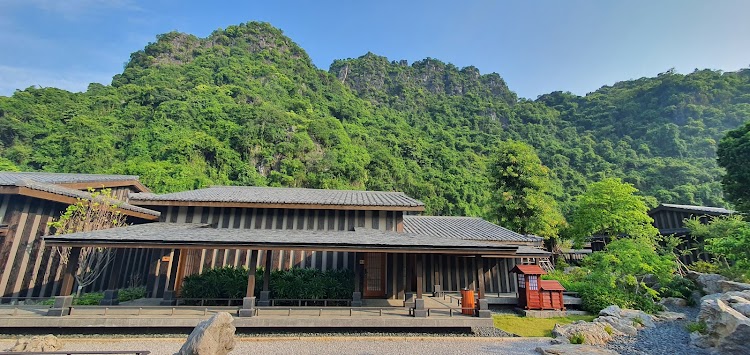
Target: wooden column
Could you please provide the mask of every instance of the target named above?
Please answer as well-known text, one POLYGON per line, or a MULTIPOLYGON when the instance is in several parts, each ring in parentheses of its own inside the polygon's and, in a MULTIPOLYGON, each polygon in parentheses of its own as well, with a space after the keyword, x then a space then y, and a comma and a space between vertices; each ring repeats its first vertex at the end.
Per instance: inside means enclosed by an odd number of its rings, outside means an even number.
POLYGON ((354 261, 355 259, 354 268, 354 292, 361 292, 361 266, 359 260, 359 259, 362 254, 360 253, 354 252, 354 261))
POLYGON ((415 255, 415 264, 416 296, 417 299, 423 299, 423 276, 424 272, 423 267, 423 254, 419 254, 415 255))
POLYGON ((77 271, 81 251, 81 247, 73 247, 71 249, 65 269, 59 294, 61 296, 70 296, 72 293, 73 287, 75 283, 75 275, 77 271))
POLYGON ((250 267, 248 271, 248 281, 246 297, 254 297, 255 288, 256 274, 256 268, 258 256, 258 250, 252 250, 251 252, 250 259, 249 263, 250 267))
POLYGON ((270 291, 270 276, 272 265, 272 255, 273 251, 271 250, 267 250, 266 253, 265 267, 264 271, 263 284, 263 291, 270 291))
POLYGON ((185 272, 187 264, 187 255, 189 251, 188 249, 179 249, 179 254, 177 266, 177 270, 174 282, 174 290, 178 295, 181 288, 182 282, 185 276, 185 272))
POLYGON ((475 260, 477 267, 478 289, 478 298, 480 299, 484 299, 485 297, 485 289, 484 270, 481 255, 477 255, 476 257, 475 255, 475 260))

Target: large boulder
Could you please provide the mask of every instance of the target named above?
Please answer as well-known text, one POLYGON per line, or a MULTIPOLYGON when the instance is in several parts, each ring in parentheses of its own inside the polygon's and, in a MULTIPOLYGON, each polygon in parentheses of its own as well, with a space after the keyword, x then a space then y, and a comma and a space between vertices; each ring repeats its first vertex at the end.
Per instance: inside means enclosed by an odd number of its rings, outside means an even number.
POLYGON ((736 292, 723 293, 717 297, 705 298, 701 304, 701 309, 697 320, 706 324, 706 331, 702 334, 695 333, 691 335, 691 344, 703 348, 711 348, 719 354, 745 354, 749 353, 746 342, 750 337, 750 320, 747 314, 747 308, 750 303, 750 291, 736 292))
POLYGON ((234 349, 235 344, 234 337, 236 329, 233 325, 233 318, 228 312, 220 312, 210 318, 199 323, 189 335, 187 340, 175 355, 225 355, 234 349))
POLYGON ((564 325, 556 324, 552 331, 553 338, 563 338, 569 340, 575 336, 583 336, 583 344, 590 345, 602 345, 612 340, 612 334, 606 331, 607 324, 602 322, 592 322, 578 321, 573 323, 564 325))
MULTIPOLYGON (((616 330, 621 333, 628 336, 633 336, 637 335, 637 328, 633 324, 633 323, 623 319, 623 318, 612 316, 600 316, 593 320, 598 323, 605 323, 609 325, 613 330, 616 330)), ((606 326, 605 329, 606 332, 606 326)))
POLYGON ((691 271, 688 271, 686 275, 689 279, 693 280, 703 291, 706 294, 722 293, 722 289, 720 281, 727 281, 726 277, 716 274, 708 274, 691 271))
POLYGON ((750 284, 731 281, 721 280, 722 281, 718 281, 718 284, 721 289, 721 292, 728 292, 737 291, 741 292, 742 291, 746 291, 750 290, 750 284))
POLYGON ((615 351, 598 347, 586 345, 560 344, 556 345, 552 345, 543 347, 537 347, 535 351, 543 355, 615 355, 619 354, 615 351))
POLYGON ((612 305, 603 309, 599 313, 599 317, 611 317, 606 319, 616 319, 618 318, 623 322, 636 328, 645 327, 655 327, 654 317, 640 310, 622 309, 616 305, 612 305))
POLYGON ((682 308, 687 306, 687 300, 683 299, 684 298, 670 297, 665 297, 667 298, 662 298, 659 302, 659 304, 663 306, 667 309, 682 308))
POLYGON ((55 335, 45 335, 43 336, 35 336, 28 338, 22 338, 18 339, 13 347, 6 350, 13 352, 52 352, 60 350, 64 344, 55 335))

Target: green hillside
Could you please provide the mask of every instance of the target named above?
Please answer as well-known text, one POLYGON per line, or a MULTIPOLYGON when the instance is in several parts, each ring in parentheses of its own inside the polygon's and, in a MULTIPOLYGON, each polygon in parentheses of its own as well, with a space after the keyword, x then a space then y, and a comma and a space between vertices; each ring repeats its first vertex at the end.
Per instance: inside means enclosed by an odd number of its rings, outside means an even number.
POLYGON ((367 53, 359 58, 334 61, 328 72, 315 67, 303 49, 266 23, 248 23, 216 31, 206 38, 173 32, 162 35, 143 50, 132 54, 122 74, 115 75, 110 86, 91 84, 85 93, 72 93, 52 88, 19 90, 12 97, 0 97, 0 168, 68 172, 138 174, 144 183, 157 192, 185 190, 213 184, 233 184, 403 191, 426 202, 431 214, 486 215, 490 192, 486 164, 497 142, 510 138, 531 143, 562 185, 556 196, 567 214, 571 197, 580 193, 588 182, 608 176, 620 177, 662 202, 723 205, 715 145, 724 132, 750 120, 750 70, 728 73, 705 70, 686 75, 668 72, 655 77, 617 83, 583 97, 555 91, 532 101, 517 98, 498 74, 482 74, 474 67, 460 68, 430 58, 411 64, 367 53))

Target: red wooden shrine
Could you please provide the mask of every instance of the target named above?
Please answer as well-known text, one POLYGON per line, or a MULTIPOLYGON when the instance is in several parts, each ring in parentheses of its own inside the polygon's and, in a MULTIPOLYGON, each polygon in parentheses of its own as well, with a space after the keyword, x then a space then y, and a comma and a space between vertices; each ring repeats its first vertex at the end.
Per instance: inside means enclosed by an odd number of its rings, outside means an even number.
POLYGON ((517 274, 518 292, 518 306, 524 309, 535 310, 565 310, 563 299, 563 294, 564 288, 557 280, 541 280, 541 276, 547 273, 537 265, 517 265, 510 271, 517 274))

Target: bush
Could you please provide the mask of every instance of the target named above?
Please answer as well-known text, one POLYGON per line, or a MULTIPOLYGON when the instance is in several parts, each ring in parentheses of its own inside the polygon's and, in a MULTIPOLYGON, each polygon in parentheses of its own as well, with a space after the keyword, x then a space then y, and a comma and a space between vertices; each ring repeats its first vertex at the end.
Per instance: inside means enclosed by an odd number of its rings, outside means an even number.
POLYGON ((139 287, 133 287, 119 290, 118 294, 118 298, 119 302, 124 302, 142 298, 146 296, 146 288, 143 286, 139 287))
POLYGON ((571 344, 583 344, 585 340, 584 335, 580 333, 577 333, 570 336, 569 340, 571 344))
POLYGON ((248 270, 245 268, 228 267, 224 267, 209 269, 200 274, 196 274, 185 277, 183 281, 180 293, 181 298, 194 299, 215 299, 224 298, 237 299, 242 298, 246 295, 248 274, 248 270))
POLYGON ((89 292, 91 293, 86 293, 77 298, 75 298, 73 304, 76 305, 99 305, 100 301, 104 298, 103 292, 89 292))
POLYGON ((707 330, 707 326, 706 323, 701 321, 702 322, 691 322, 686 325, 686 329, 690 332, 698 332, 702 334, 705 334, 707 330))
POLYGON ((714 263, 709 262, 701 260, 696 262, 695 262, 688 266, 688 268, 694 271, 702 273, 718 273, 720 270, 719 266, 714 263))
POLYGON ((680 276, 676 276, 664 285, 659 289, 659 293, 660 297, 671 297, 682 298, 687 300, 691 299, 692 293, 693 291, 697 290, 697 287, 693 281, 689 279, 680 276))
MULTIPOLYGON (((350 299, 354 288, 354 281, 353 272, 349 270, 329 270, 324 272, 317 269, 294 268, 287 270, 275 270, 271 272, 270 286, 272 299, 350 299)), ((239 299, 245 296, 247 289, 248 270, 244 268, 223 267, 206 270, 202 274, 186 276, 183 282, 180 297, 190 299, 201 299, 224 298, 239 299)), ((259 268, 256 272, 256 281, 255 296, 259 297, 263 282, 263 269, 259 268)))
POLYGON ((648 313, 654 313, 663 309, 657 302, 660 292, 651 288, 643 281, 649 278, 655 278, 657 284, 667 285, 665 292, 682 294, 692 287, 686 280, 675 280, 674 272, 677 266, 672 256, 658 252, 653 242, 645 238, 636 239, 620 239, 612 242, 607 246, 607 250, 593 253, 584 259, 581 267, 567 273, 556 270, 543 278, 558 280, 567 290, 578 292, 582 299, 582 309, 596 314, 602 309, 614 304, 624 308, 640 309, 648 313))

